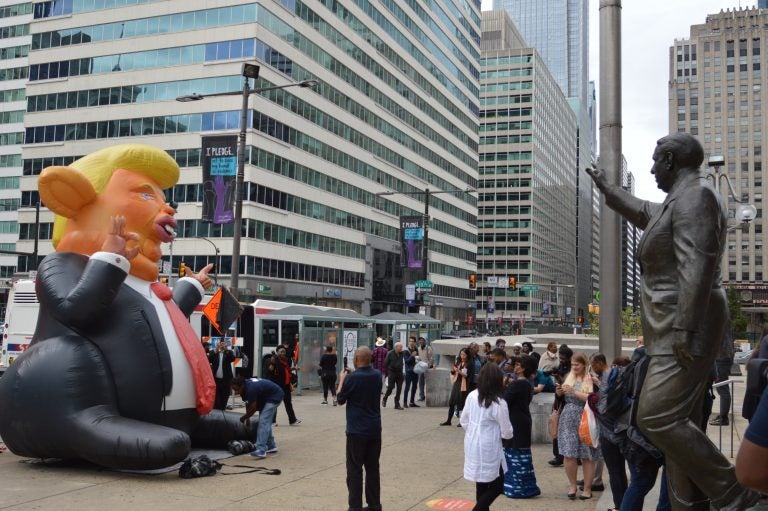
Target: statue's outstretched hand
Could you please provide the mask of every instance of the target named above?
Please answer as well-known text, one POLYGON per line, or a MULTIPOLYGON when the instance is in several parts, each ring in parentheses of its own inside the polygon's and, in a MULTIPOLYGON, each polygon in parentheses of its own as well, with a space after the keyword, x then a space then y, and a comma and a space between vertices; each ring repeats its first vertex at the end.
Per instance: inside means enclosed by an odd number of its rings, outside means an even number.
POLYGON ((129 241, 138 241, 139 237, 136 233, 125 230, 126 221, 124 216, 117 215, 110 218, 110 230, 103 243, 101 250, 105 252, 109 252, 123 256, 129 260, 133 259, 138 254, 139 250, 138 245, 128 248, 127 246, 129 241))
POLYGON ((212 285, 213 281, 209 276, 209 272, 213 269, 213 263, 210 263, 197 273, 193 273, 188 276, 196 280, 206 289, 212 285))
POLYGON ((606 176, 605 171, 594 166, 592 167, 588 167, 585 169, 588 175, 590 176, 597 187, 601 192, 604 192, 608 185, 607 177, 606 176))

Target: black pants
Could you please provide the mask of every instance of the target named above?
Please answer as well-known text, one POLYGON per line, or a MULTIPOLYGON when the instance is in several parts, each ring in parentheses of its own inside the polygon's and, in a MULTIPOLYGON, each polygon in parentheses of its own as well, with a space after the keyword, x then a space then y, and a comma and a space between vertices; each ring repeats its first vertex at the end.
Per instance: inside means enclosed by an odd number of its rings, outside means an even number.
POLYGON ((333 398, 335 399, 336 395, 336 390, 335 386, 336 382, 336 374, 334 373, 321 376, 321 380, 323 388, 323 400, 327 401, 328 392, 330 391, 333 398))
POLYGON ((347 483, 349 496, 348 501, 348 509, 361 509, 363 494, 363 468, 365 472, 365 497, 368 507, 375 509, 381 509, 380 494, 380 478, 379 461, 381 449, 381 437, 370 437, 358 435, 347 434, 346 451, 347 483))
POLYGON ((719 413, 720 418, 726 419, 729 417, 731 409, 731 394, 729 385, 725 385, 715 388, 720 400, 719 413))
POLYGON ((472 511, 489 511, 490 506, 503 491, 503 483, 504 479, 503 474, 503 470, 500 466, 500 475, 494 481, 482 483, 480 482, 476 482, 476 504, 472 511))
POLYGON ((625 459, 618 446, 612 443, 605 437, 601 435, 600 440, 600 447, 607 470, 615 509, 620 509, 623 498, 628 486, 628 482, 626 472, 626 466, 625 459))
POLYGON ((229 398, 231 390, 231 379, 224 379, 214 378, 216 387, 216 393, 215 398, 214 409, 222 410, 226 409, 227 402, 229 398))
POLYGON ((396 385, 395 401, 395 405, 398 406, 400 405, 400 398, 403 382, 403 373, 399 372, 394 373, 390 372, 388 375, 388 383, 386 392, 384 396, 384 401, 388 398, 392 392, 393 389, 396 385))
MULTIPOLYGON (((283 401, 289 420, 289 424, 295 423, 297 419, 292 405, 291 388, 288 386, 281 385, 281 390, 282 388, 284 394, 283 401)), ((276 423, 277 419, 277 414, 276 412, 272 423, 276 423)))

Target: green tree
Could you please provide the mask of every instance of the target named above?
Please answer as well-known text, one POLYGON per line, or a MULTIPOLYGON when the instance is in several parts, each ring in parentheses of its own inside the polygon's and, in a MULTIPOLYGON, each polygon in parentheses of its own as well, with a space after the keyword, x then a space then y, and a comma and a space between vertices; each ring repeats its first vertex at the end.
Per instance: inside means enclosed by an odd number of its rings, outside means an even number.
POLYGON ((737 289, 731 288, 727 288, 727 297, 732 329, 735 339, 743 339, 747 338, 747 333, 748 319, 741 309, 741 298, 740 293, 737 289))
POLYGON ((642 326, 639 312, 630 307, 623 309, 621 316, 622 334, 625 337, 636 337, 642 334, 642 326))

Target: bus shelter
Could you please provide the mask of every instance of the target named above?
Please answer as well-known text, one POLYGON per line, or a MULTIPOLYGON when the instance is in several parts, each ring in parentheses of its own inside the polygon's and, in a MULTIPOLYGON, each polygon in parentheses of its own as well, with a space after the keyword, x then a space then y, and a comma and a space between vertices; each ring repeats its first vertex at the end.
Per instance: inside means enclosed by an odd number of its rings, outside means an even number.
POLYGON ((298 332, 298 382, 297 391, 319 387, 321 383, 318 373, 320 359, 327 345, 335 346, 338 357, 337 371, 341 371, 345 364, 352 368, 354 350, 360 346, 373 347, 375 336, 373 320, 350 309, 297 305, 288 307, 256 316, 263 321, 276 320, 283 324, 287 323, 298 332))
POLYGON ((384 312, 370 318, 376 322, 377 335, 386 339, 392 338, 393 342, 402 342, 405 346, 409 337, 423 337, 429 342, 440 338, 441 326, 441 321, 424 315, 414 313, 384 312))

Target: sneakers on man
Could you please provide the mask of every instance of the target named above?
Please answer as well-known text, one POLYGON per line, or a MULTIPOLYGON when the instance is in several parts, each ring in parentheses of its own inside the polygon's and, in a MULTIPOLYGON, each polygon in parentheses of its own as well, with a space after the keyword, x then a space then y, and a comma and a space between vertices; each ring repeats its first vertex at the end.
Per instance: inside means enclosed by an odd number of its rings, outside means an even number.
POLYGON ((278 448, 276 447, 269 449, 266 452, 266 454, 274 454, 278 453, 278 448))
POLYGON ((329 403, 325 400, 321 402, 321 405, 326 405, 329 403))
POLYGON ((413 402, 411 402, 409 406, 412 407, 417 407, 417 408, 421 406, 419 405, 418 405, 413 402))
POLYGON ((301 424, 302 420, 297 418, 294 422, 293 422, 288 425, 292 426, 296 425, 301 424))
POLYGON ((250 451, 250 456, 254 457, 258 459, 262 459, 266 458, 266 452, 262 450, 258 449, 251 452, 250 451))
POLYGON ((557 457, 554 458, 548 461, 548 464, 554 467, 559 467, 563 465, 563 458, 557 457))
POLYGON ((729 421, 728 417, 717 416, 709 422, 710 425, 717 426, 727 426, 729 425, 729 421))

